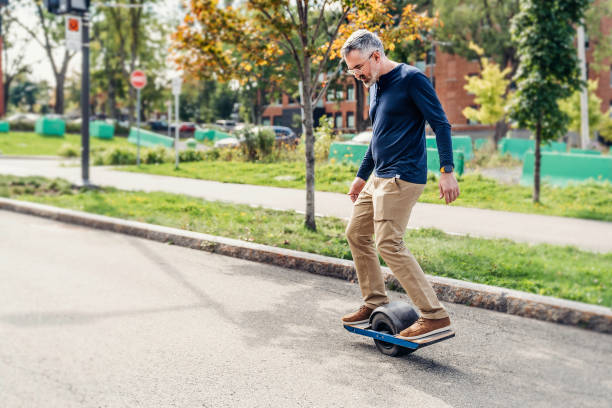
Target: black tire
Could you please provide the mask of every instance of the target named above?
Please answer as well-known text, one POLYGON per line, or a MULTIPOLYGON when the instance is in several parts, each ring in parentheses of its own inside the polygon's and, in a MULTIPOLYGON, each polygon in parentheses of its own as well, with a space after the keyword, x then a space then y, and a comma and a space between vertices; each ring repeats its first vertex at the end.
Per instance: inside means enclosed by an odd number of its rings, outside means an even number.
MULTIPOLYGON (((381 333, 394 335, 397 334, 395 326, 389 317, 383 313, 377 313, 372 320, 371 328, 374 330, 381 333)), ((390 343, 379 340, 374 340, 376 347, 382 354, 393 357, 397 357, 406 354, 410 353, 415 350, 408 349, 395 344, 390 343)))

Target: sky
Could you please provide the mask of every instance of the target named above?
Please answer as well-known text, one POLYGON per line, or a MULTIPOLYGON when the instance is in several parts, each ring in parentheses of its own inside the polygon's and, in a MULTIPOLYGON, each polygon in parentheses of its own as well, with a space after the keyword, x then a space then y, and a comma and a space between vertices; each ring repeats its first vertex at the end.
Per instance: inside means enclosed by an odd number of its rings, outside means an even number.
MULTIPOLYGON (((20 41, 21 47, 26 46, 25 61, 33 67, 32 72, 29 78, 35 82, 46 80, 52 87, 55 83, 52 68, 44 50, 36 41, 29 39, 29 35, 20 27, 13 24, 10 35, 13 35, 20 41)), ((178 18, 181 13, 179 8, 180 0, 164 0, 154 7, 155 12, 170 19, 178 18)), ((82 62, 80 51, 77 55, 71 59, 68 69, 68 76, 80 75, 82 62)), ((33 8, 28 10, 23 9, 15 15, 23 22, 38 22, 38 19, 33 8)), ((60 61, 65 48, 62 47, 56 51, 56 61, 60 61)), ((15 50, 9 50, 8 53, 9 60, 13 58, 15 54, 15 50)), ((4 60, 2 64, 7 64, 4 60)), ((111 1, 106 3, 112 3, 111 1)))

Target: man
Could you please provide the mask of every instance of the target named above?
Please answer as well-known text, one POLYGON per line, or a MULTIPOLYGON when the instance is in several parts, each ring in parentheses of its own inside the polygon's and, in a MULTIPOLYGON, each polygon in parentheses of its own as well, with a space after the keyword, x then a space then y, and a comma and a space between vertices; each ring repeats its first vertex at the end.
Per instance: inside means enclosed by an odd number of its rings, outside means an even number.
POLYGON ((348 194, 354 205, 346 233, 355 264, 364 304, 359 310, 341 318, 344 323, 367 322, 374 308, 389 303, 372 235, 374 234, 378 251, 421 313, 420 319, 397 335, 409 341, 450 329, 450 319, 414 257, 404 244, 403 238, 411 211, 424 189, 427 177, 427 166, 425 132, 425 120, 429 123, 436 135, 441 167, 439 184, 440 198, 444 197, 447 204, 459 197, 459 187, 453 172, 454 167, 449 123, 429 79, 415 67, 389 60, 385 55, 382 42, 376 35, 366 30, 358 30, 352 34, 342 47, 341 53, 350 73, 363 82, 370 90, 370 114, 373 132, 372 140, 348 194))

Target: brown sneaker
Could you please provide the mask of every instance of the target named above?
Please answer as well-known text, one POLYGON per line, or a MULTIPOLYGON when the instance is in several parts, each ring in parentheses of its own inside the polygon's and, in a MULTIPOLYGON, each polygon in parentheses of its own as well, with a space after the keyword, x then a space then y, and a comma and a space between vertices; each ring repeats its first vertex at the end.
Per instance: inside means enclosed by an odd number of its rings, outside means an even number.
POLYGON ((342 317, 342 322, 345 324, 356 324, 367 323, 369 320, 369 318, 372 313, 374 309, 372 309, 365 305, 362 305, 359 310, 353 313, 348 314, 342 317))
POLYGON ((408 340, 415 340, 451 329, 449 316, 441 319, 428 319, 421 317, 409 327, 401 331, 396 337, 408 340))

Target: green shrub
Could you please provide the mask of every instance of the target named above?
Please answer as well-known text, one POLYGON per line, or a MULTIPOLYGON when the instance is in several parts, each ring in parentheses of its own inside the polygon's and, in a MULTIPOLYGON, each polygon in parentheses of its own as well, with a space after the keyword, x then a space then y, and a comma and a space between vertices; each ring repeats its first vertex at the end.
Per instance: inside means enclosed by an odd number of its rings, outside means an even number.
POLYGON ((58 155, 64 157, 78 157, 80 153, 80 149, 77 147, 69 143, 64 143, 60 148, 58 151, 58 155))
POLYGON ((35 126, 34 122, 22 121, 17 121, 15 122, 10 122, 10 130, 13 131, 21 131, 34 132, 35 126))
POLYGON ((333 119, 330 117, 322 116, 319 121, 319 126, 315 130, 314 137, 315 135, 315 143, 314 147, 315 153, 315 160, 321 162, 327 161, 329 157, 329 152, 332 141, 335 139, 335 134, 333 128, 333 119))
POLYGON ((102 164, 109 165, 119 165, 136 164, 136 151, 132 148, 112 147, 105 150, 102 155, 102 164))
POLYGON ((172 152, 168 149, 159 145, 158 147, 149 149, 141 149, 141 162, 148 164, 159 164, 171 161, 173 156, 172 152))
POLYGON ((248 126, 236 132, 239 140, 243 139, 243 142, 240 144, 243 154, 247 161, 255 162, 256 161, 265 161, 271 158, 274 149, 276 134, 270 129, 258 129, 248 126))
POLYGON ((65 129, 66 133, 79 134, 81 133, 81 124, 79 123, 66 123, 66 125, 65 129))
POLYGON ((179 152, 179 158, 180 162, 189 162, 200 161, 204 160, 204 156, 201 151, 199 151, 192 149, 188 149, 183 151, 179 152))

